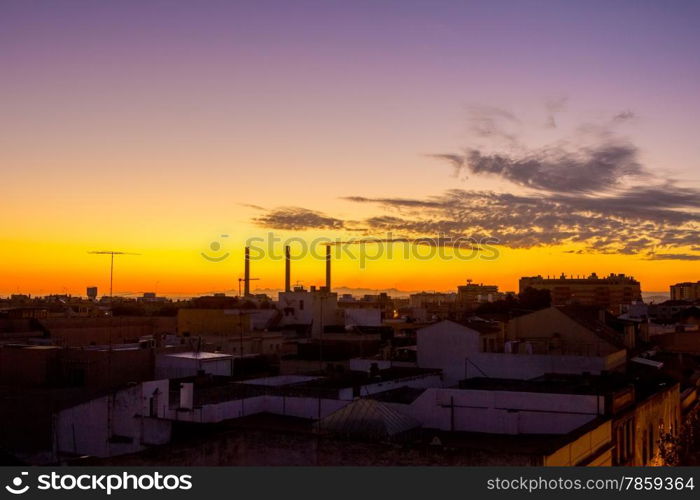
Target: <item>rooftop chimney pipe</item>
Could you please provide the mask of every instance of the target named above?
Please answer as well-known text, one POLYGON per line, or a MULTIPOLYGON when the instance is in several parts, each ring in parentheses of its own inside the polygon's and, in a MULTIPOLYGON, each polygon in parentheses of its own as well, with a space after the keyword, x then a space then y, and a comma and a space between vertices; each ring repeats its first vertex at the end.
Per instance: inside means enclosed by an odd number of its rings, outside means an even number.
POLYGON ((328 293, 331 291, 331 246, 327 244, 326 249, 326 281, 325 285, 328 293))
POLYGON ((291 264, 290 253, 290 247, 285 245, 285 292, 289 292, 291 291, 290 268, 291 264))
POLYGON ((250 262, 249 247, 245 247, 245 264, 244 287, 244 297, 248 297, 250 294, 250 262))

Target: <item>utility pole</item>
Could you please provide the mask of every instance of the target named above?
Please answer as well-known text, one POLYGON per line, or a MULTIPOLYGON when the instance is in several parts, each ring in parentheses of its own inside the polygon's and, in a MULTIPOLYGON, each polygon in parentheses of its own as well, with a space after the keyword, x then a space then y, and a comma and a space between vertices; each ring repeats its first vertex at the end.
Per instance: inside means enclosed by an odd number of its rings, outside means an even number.
POLYGON ((110 255, 110 293, 109 291, 110 303, 113 297, 113 282, 114 260, 114 255, 139 255, 141 254, 119 251, 114 251, 110 250, 108 251, 89 251, 88 254, 110 255))

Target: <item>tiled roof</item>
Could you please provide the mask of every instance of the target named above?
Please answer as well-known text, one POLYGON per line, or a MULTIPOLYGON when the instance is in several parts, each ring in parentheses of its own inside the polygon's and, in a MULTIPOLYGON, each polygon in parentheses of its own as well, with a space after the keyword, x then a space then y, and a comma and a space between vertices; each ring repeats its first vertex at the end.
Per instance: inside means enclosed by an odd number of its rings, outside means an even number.
POLYGON ((411 417, 403 414, 381 402, 369 399, 358 399, 341 409, 336 411, 319 421, 317 425, 319 429, 358 438, 379 439, 386 439, 417 428, 421 426, 420 422, 411 417))

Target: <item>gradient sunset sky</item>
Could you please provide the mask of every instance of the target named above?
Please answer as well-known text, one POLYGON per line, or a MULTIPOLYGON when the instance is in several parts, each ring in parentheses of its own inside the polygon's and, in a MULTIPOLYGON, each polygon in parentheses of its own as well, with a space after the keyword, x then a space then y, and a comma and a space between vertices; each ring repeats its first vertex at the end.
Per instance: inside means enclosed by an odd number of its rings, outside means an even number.
MULTIPOLYGON (((694 1, 251 1, 0 1, 0 161, 2 176, 0 252, 0 293, 82 293, 91 284, 108 293, 109 258, 86 253, 107 248, 141 254, 116 258, 115 293, 199 294, 235 290, 242 272, 244 240, 272 232, 283 238, 429 237, 439 235, 498 238, 500 256, 497 260, 377 259, 362 268, 357 260, 341 258, 334 263, 333 285, 379 289, 450 290, 470 279, 516 291, 519 276, 621 272, 637 277, 645 291, 666 291, 673 282, 700 279, 700 31, 700 2, 694 1), (230 255, 218 263, 201 255, 230 255)), ((279 289, 283 284, 283 262, 269 259, 253 263, 254 289, 279 289)), ((308 285, 323 282, 323 263, 308 256, 293 265, 293 280, 308 285)))

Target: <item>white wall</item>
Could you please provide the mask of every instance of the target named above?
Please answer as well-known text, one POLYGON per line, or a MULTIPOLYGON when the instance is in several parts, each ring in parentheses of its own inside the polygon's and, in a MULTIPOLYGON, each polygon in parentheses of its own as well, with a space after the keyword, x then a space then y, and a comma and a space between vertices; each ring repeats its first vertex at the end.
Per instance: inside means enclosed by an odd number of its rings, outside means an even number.
POLYGON ((344 308, 345 326, 381 326, 381 312, 379 309, 369 308, 356 309, 352 308, 344 308))
POLYGON ((418 366, 422 368, 437 368, 443 370, 444 385, 448 386, 453 385, 465 377, 465 359, 471 355, 479 352, 479 332, 450 321, 443 321, 417 331, 417 356, 418 366))
POLYGON ((351 400, 322 399, 305 397, 290 397, 265 395, 249 398, 242 400, 227 401, 208 405, 189 411, 181 411, 171 410, 169 417, 175 420, 205 423, 214 423, 260 413, 268 413, 312 419, 322 418, 350 403, 351 400))
POLYGON ((612 370, 623 365, 626 360, 626 353, 624 349, 605 356, 588 356, 491 353, 480 352, 479 333, 467 327, 448 321, 443 321, 419 330, 417 336, 417 354, 418 366, 422 368, 437 368, 443 371, 444 387, 455 386, 461 379, 479 377, 528 379, 551 373, 579 374, 585 372, 597 374, 604 370, 612 370))
POLYGON ((586 372, 593 374, 598 374, 602 371, 612 369, 607 362, 607 358, 601 357, 571 356, 499 353, 475 353, 468 356, 468 360, 463 365, 463 378, 485 377, 496 378, 528 379, 541 376, 547 373, 580 374, 586 372))
POLYGON ((564 434, 572 431, 590 421, 604 411, 604 400, 603 396, 520 392, 447 389, 436 388, 427 390, 410 405, 397 405, 405 413, 422 422, 425 427, 446 430, 507 434, 564 434))
POLYGON ((159 389, 160 393, 157 398, 157 414, 164 418, 168 404, 168 380, 150 382, 119 391, 115 394, 94 399, 88 402, 59 412, 56 419, 56 438, 59 453, 65 453, 106 457, 143 450, 146 444, 164 444, 170 441, 171 429, 171 421, 149 418, 149 401, 155 389, 159 389), (131 437, 131 442, 109 442, 110 436, 131 437), (111 429, 107 428, 111 422, 111 429))
POLYGON ((282 315, 282 324, 310 324, 315 321, 320 323, 322 315, 324 325, 331 325, 336 323, 337 298, 337 294, 318 291, 292 291, 288 292, 280 292, 278 299, 278 307, 282 315), (290 316, 284 310, 289 309, 292 311, 290 316))
POLYGON ((155 377, 161 379, 182 378, 196 375, 200 369, 209 374, 214 375, 231 376, 232 372, 232 362, 231 358, 202 358, 200 359, 175 356, 165 354, 156 356, 155 365, 155 377))

